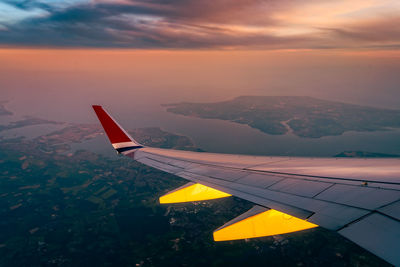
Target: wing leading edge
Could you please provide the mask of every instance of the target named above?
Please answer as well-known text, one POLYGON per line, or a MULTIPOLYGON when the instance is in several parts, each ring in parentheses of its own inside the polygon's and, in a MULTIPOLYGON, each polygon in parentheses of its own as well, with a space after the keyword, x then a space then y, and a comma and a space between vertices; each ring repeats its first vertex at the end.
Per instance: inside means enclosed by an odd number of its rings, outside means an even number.
MULTIPOLYGON (((265 209, 272 209, 297 219, 335 231, 391 263, 400 266, 400 185, 400 159, 307 158, 250 156, 183 151, 144 147, 130 137, 116 121, 100 106, 92 106, 113 146, 117 151, 144 164, 181 177, 197 184, 215 189, 227 195, 232 195, 249 201, 265 209)), ((269 218, 264 216, 251 216, 251 218, 269 218)), ((241 219, 241 225, 249 225, 247 220, 245 224, 241 219)), ((263 225, 255 221, 252 225, 263 225)))

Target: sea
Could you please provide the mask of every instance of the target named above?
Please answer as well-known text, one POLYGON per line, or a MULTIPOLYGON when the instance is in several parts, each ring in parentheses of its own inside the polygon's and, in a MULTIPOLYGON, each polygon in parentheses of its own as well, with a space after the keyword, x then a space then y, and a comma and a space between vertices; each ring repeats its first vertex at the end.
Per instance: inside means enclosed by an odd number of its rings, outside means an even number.
MULTIPOLYGON (((196 146, 208 152, 257 155, 301 156, 314 157, 331 157, 345 151, 362 151, 392 154, 400 154, 400 129, 389 129, 385 131, 363 132, 350 131, 338 136, 328 136, 320 138, 303 138, 290 133, 283 135, 269 135, 246 125, 215 119, 207 119, 188 117, 167 112, 162 104, 182 102, 187 100, 178 96, 170 97, 154 97, 154 95, 139 95, 129 94, 125 97, 121 95, 111 97, 101 94, 95 97, 81 97, 74 98, 76 91, 61 97, 56 95, 29 99, 22 96, 14 97, 7 99, 6 108, 15 114, 10 116, 0 116, 0 124, 5 124, 22 118, 27 115, 69 123, 98 123, 94 113, 91 108, 91 104, 102 104, 114 118, 126 129, 131 129, 145 127, 159 127, 164 130, 172 133, 187 136, 194 142, 196 146)), ((0 132, 0 137, 7 138, 22 136, 32 138, 66 127, 63 124, 59 125, 45 124, 14 129, 0 132)), ((114 152, 105 136, 99 136, 93 139, 72 145, 72 150, 85 149, 108 155, 114 155, 114 152)), ((217 97, 216 101, 222 99, 217 97)), ((207 100, 212 102, 212 98, 207 100)))

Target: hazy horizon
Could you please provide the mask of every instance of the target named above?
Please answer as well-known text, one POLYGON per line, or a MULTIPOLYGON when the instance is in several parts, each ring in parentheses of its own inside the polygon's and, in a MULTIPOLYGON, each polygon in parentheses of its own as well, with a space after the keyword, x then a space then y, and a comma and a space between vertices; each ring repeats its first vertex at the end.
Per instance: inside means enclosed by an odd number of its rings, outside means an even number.
POLYGON ((81 120, 91 104, 101 104, 118 109, 118 106, 133 107, 123 112, 150 111, 155 105, 185 101, 196 102, 211 102, 231 99, 243 95, 291 95, 310 96, 330 100, 385 108, 400 109, 400 91, 397 86, 400 82, 400 54, 393 52, 383 52, 371 55, 360 52, 351 53, 340 51, 170 51, 112 50, 38 50, 6 49, 0 51, 0 77, 1 85, 0 100, 8 100, 38 116, 53 118, 58 115, 65 120, 81 120))

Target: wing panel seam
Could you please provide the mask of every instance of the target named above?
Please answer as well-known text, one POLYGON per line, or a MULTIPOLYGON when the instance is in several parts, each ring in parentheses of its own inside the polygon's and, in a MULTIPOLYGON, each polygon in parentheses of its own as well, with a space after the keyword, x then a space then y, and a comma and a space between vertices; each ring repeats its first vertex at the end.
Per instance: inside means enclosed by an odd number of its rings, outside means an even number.
MULTIPOLYGON (((364 182, 380 184, 384 184, 399 185, 400 187, 400 183, 392 182, 381 181, 369 180, 361 180, 349 178, 332 177, 312 175, 300 174, 280 172, 269 171, 257 170, 251 169, 247 167, 245 168, 239 168, 223 166, 207 163, 200 163, 198 162, 185 159, 182 159, 169 156, 160 155, 155 153, 149 152, 145 152, 152 155, 164 157, 169 159, 182 161, 190 163, 199 164, 218 168, 236 170, 245 171, 249 171, 255 173, 267 173, 281 175, 286 175, 294 177, 294 176, 305 177, 318 178, 325 179, 340 180, 345 181, 360 182, 364 182)), ((376 188, 384 190, 389 190, 400 191, 400 190, 389 188, 391 189, 372 186, 366 186, 369 188, 376 188)), ((319 182, 323 182, 325 181, 321 181, 319 182)), ((304 177, 303 180, 305 180, 304 177)), ((166 164, 168 163, 163 163, 166 164)), ((309 180, 312 181, 314 180, 309 180)), ((354 186, 356 185, 351 185, 354 186)))

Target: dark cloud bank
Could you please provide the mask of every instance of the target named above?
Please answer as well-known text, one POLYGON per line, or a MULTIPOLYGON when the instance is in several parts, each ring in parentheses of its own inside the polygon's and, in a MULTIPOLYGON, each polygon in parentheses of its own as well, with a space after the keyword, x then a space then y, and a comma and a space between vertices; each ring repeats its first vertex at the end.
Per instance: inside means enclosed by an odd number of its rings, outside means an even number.
POLYGON ((400 31, 395 26, 399 23, 400 18, 389 18, 367 24, 350 25, 345 28, 317 28, 319 33, 314 33, 291 35, 280 35, 264 32, 235 30, 239 27, 253 29, 258 27, 275 26, 282 26, 283 21, 274 19, 274 13, 287 8, 292 8, 303 3, 299 0, 292 1, 284 0, 278 1, 242 0, 238 1, 218 0, 196 0, 110 1, 103 0, 77 4, 65 7, 33 1, 7 2, 18 8, 25 10, 42 9, 47 15, 21 20, 16 23, 3 25, 4 30, 0 30, 0 46, 56 47, 104 47, 127 48, 170 48, 174 49, 223 48, 299 49, 358 48, 383 48, 398 49, 400 42, 400 31))

